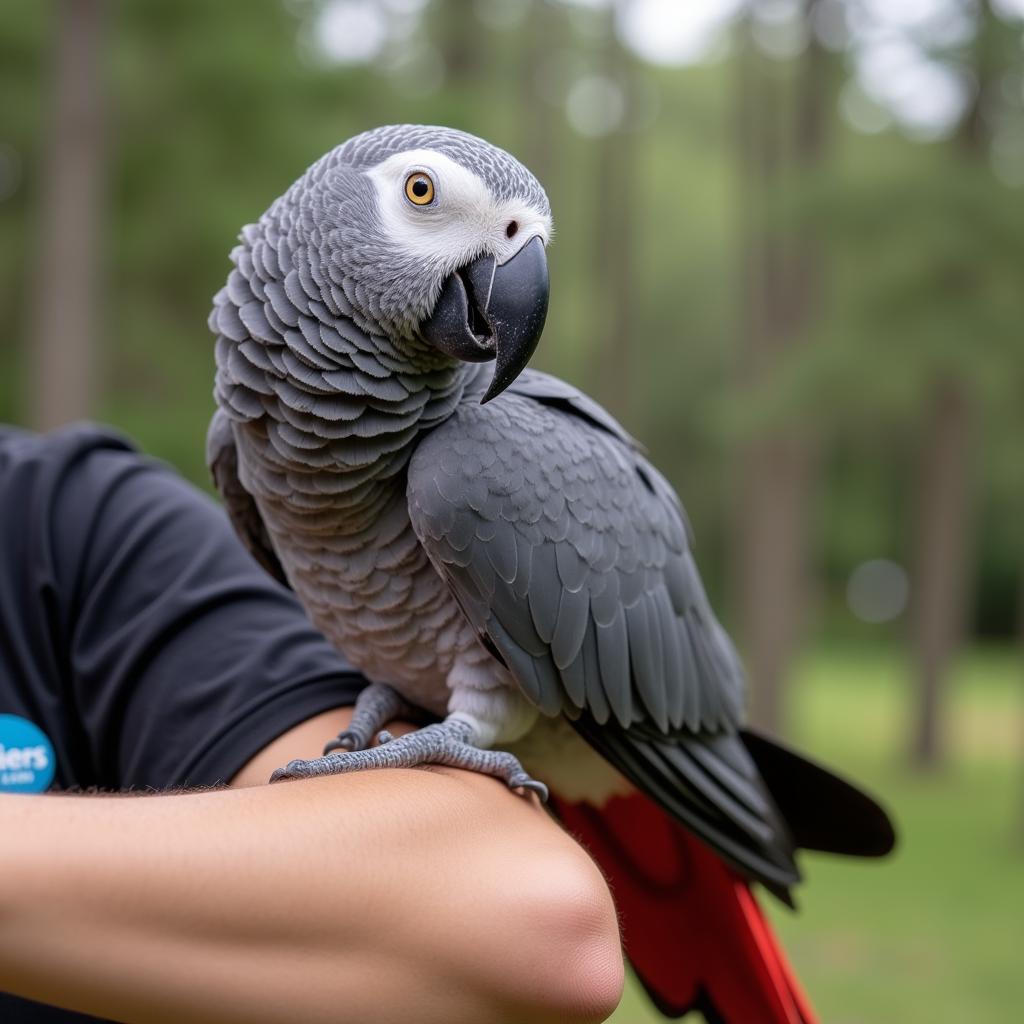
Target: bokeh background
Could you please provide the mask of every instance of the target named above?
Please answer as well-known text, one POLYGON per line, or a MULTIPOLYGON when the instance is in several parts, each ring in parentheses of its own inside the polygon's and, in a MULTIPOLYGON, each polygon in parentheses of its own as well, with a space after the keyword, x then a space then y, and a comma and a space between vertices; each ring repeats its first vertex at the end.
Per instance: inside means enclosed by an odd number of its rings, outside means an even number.
MULTIPOLYGON (((536 363, 585 387, 621 418, 678 487, 694 523, 702 572, 751 669, 753 719, 873 785, 898 815, 903 843, 894 860, 873 866, 809 857, 800 915, 774 914, 808 991, 828 1022, 1018 1022, 1024 1014, 1024 720, 1021 703, 1024 574, 1024 0, 169 0, 6 0, 0 15, 0 417, 45 429, 84 416, 111 422, 204 487, 203 436, 211 409, 212 341, 204 322, 234 239, 317 155, 362 129, 389 122, 444 123, 477 133, 519 155, 547 186, 556 219, 551 313, 536 363)), ((657 1019, 632 987, 614 1021, 635 1024, 657 1019)))

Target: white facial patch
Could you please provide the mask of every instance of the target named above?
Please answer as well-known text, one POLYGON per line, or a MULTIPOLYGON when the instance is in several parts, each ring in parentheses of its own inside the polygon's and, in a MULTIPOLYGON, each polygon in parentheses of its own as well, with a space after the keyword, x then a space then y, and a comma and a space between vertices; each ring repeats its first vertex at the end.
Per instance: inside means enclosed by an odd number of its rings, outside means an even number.
POLYGON ((499 264, 506 262, 534 237, 540 237, 546 246, 552 234, 551 217, 524 199, 496 200, 481 177, 442 154, 426 148, 396 154, 367 172, 376 189, 380 215, 385 233, 405 252, 426 264, 436 266, 446 275, 483 254, 493 255, 499 264), (409 176, 418 172, 427 174, 433 183, 434 197, 431 203, 420 207, 406 198, 405 185, 409 176))

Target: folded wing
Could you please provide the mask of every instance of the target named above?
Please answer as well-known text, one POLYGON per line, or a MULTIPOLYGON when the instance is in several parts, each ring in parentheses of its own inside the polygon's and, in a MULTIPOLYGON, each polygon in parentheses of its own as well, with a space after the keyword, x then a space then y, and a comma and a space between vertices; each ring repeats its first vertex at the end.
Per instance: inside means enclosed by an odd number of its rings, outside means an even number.
POLYGON ((742 673, 734 649, 712 613, 692 557, 682 508, 670 486, 608 414, 567 384, 529 371, 500 398, 483 407, 467 404, 421 442, 410 465, 408 491, 411 520, 425 549, 488 648, 508 667, 525 696, 547 715, 567 714, 583 737, 635 783, 743 871, 781 892, 798 878, 788 832, 737 733, 742 711, 742 673))

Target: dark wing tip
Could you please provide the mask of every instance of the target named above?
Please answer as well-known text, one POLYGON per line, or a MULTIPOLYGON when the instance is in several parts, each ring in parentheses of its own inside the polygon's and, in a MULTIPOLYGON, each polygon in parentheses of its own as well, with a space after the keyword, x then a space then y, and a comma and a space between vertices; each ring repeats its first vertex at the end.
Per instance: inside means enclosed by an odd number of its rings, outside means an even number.
POLYGON ((857 857, 874 858, 886 856, 894 849, 897 839, 895 827, 888 813, 876 800, 861 789, 825 768, 774 741, 749 730, 741 730, 742 739, 788 825, 799 848, 857 857))

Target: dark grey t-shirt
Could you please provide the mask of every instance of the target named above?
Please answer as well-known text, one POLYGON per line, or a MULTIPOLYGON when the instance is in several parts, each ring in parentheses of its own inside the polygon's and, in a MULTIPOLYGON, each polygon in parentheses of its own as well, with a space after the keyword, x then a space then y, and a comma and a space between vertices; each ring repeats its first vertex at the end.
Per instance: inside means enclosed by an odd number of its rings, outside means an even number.
MULTIPOLYGON (((0 427, 0 713, 29 721, 46 735, 56 762, 52 789, 100 788, 118 790, 212 785, 226 781, 272 739, 317 713, 353 702, 364 681, 310 625, 293 595, 265 574, 241 546, 218 505, 159 463, 139 455, 125 440, 110 432, 84 424, 44 437, 0 427)), ((6 1024, 64 1024, 91 1019, 0 994, 0 1020, 6 1024)))

